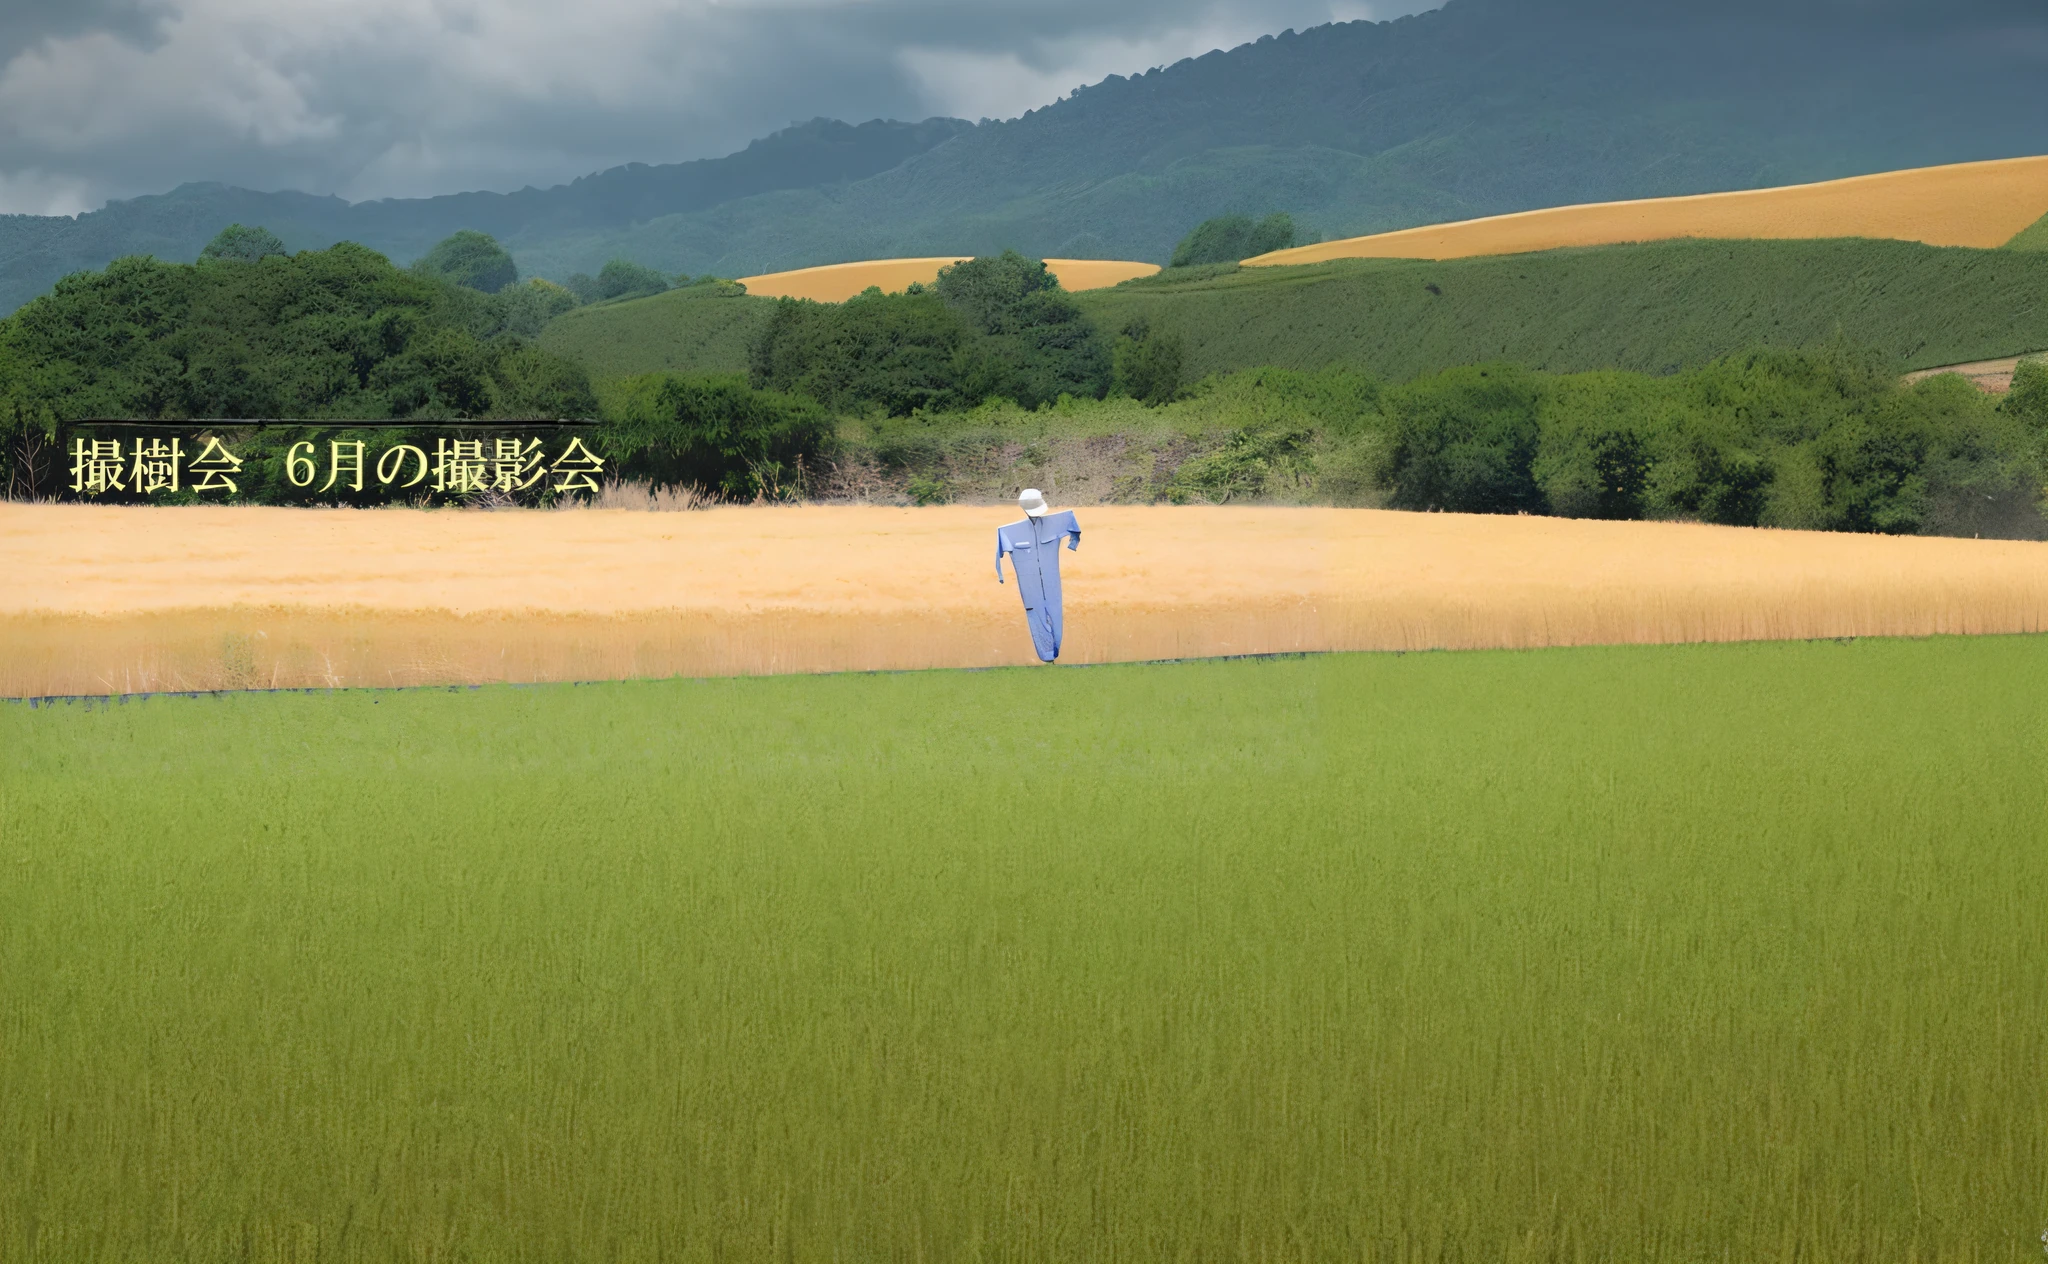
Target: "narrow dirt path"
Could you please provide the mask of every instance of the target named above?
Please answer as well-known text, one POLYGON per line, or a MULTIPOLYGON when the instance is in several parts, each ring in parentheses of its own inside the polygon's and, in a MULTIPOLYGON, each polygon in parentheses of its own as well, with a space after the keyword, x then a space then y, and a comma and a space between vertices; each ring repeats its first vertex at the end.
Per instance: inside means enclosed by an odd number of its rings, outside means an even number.
POLYGON ((2034 352, 2021 356, 1927 369, 1908 374, 1905 380, 1910 384, 1941 374, 1954 373, 1962 375, 1983 391, 1990 394, 2008 394, 2018 364, 2025 360, 2048 357, 2048 352, 2034 352))

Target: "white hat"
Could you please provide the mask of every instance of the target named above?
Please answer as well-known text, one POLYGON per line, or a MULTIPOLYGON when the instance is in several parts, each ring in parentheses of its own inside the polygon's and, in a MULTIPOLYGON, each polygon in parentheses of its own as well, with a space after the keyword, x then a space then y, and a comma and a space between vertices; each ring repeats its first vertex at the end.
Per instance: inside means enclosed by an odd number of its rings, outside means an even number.
POLYGON ((1037 489, 1025 489, 1020 493, 1019 504, 1027 516, 1034 517, 1042 516, 1050 512, 1050 508, 1041 492, 1037 489))

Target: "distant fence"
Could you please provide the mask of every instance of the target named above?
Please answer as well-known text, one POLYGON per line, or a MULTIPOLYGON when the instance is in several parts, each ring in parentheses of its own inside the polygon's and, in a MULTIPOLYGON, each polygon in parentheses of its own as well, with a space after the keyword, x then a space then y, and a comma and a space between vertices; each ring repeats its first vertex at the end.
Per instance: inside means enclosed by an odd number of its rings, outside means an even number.
POLYGON ((110 504, 198 504, 353 505, 477 503, 538 504, 596 493, 611 471, 595 440, 596 422, 523 420, 485 422, 222 420, 165 422, 95 419, 61 425, 53 436, 38 430, 17 434, 7 467, 10 498, 110 504))

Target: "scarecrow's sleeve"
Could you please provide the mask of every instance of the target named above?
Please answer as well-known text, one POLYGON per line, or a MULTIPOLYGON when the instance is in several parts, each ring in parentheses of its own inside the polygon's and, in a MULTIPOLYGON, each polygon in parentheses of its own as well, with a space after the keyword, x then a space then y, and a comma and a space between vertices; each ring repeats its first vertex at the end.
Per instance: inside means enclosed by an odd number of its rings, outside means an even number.
POLYGON ((1067 516, 1067 544, 1070 551, 1077 551, 1081 535, 1081 530, 1074 515, 1070 512, 1067 516))
POLYGON ((1008 551, 1007 542, 1002 532, 998 529, 995 560, 995 572, 999 583, 1005 583, 1003 569, 1003 558, 1008 551))

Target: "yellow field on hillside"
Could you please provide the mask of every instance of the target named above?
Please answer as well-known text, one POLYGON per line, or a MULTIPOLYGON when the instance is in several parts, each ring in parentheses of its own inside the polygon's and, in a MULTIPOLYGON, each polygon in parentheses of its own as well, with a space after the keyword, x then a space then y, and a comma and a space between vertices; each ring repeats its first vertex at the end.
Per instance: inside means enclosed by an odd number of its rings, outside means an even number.
MULTIPOLYGON (((965 256, 894 259, 839 264, 740 278, 750 294, 771 297, 793 297, 840 303, 875 285, 888 292, 900 292, 913 283, 932 284, 942 267, 965 260, 965 256)), ((1127 261, 1049 259, 1044 261, 1063 288, 1070 292, 1112 286, 1128 279, 1152 275, 1160 270, 1159 265, 1127 261)))
MULTIPOLYGON (((230 688, 329 687, 1035 665, 1014 586, 994 581, 994 528, 1016 515, 1003 507, 738 507, 689 512, 129 508, 7 504, 0 516, 0 697, 230 688)), ((1065 554, 1069 664, 1325 650, 1407 650, 2041 631, 2048 628, 2048 546, 2030 543, 1790 532, 1691 525, 1268 507, 1118 507, 1081 509, 1082 550, 1065 554)))
POLYGON ((1769 239, 1860 237, 1917 241, 1936 246, 2001 247, 2048 214, 2048 156, 1908 170, 1798 186, 1635 201, 1567 206, 1327 242, 1265 254, 1245 261, 1246 266, 1300 264, 1347 258, 1449 259, 1678 238, 1769 239))

